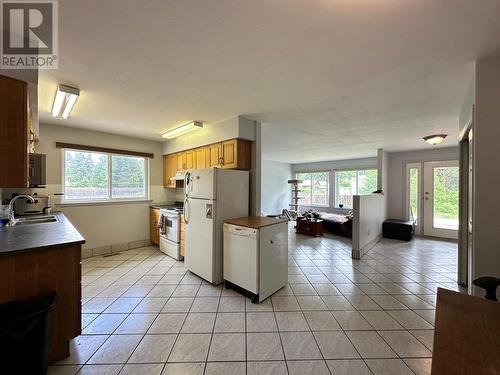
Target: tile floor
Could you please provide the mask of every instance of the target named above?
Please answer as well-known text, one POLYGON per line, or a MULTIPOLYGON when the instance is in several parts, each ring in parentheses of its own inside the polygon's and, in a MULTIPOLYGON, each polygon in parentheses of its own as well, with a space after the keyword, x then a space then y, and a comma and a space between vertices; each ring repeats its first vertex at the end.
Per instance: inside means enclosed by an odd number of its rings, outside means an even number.
POLYGON ((350 259, 350 241, 330 235, 319 238, 297 236, 291 232, 289 250, 289 285, 261 304, 254 305, 247 299, 221 286, 209 285, 184 269, 183 264, 165 256, 153 247, 132 250, 110 257, 94 257, 83 260, 82 270, 83 280, 82 334, 72 342, 71 356, 49 369, 49 374, 110 375, 120 374, 185 375, 290 374, 379 375, 430 374, 436 290, 438 286, 457 290, 456 277, 457 245, 451 242, 415 238, 411 243, 383 240, 360 261, 350 259))

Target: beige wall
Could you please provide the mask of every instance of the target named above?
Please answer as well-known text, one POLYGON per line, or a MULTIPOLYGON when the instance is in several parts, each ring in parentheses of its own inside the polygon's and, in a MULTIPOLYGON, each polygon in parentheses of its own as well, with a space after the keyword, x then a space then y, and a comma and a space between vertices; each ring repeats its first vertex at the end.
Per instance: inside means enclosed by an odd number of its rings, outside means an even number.
MULTIPOLYGON (((498 148, 500 137, 500 55, 496 57, 477 61, 475 81, 476 85, 475 103, 476 107, 474 131, 474 199, 473 222, 473 252, 472 279, 483 276, 491 276, 500 277, 500 226, 499 222, 500 204, 498 197, 500 190, 500 176, 497 169, 500 164, 500 155, 498 148)), ((482 294, 483 292, 476 289, 474 294, 482 294)))
POLYGON ((382 235, 382 224, 385 219, 385 197, 381 194, 371 194, 367 195, 357 195, 353 196, 353 211, 352 244, 352 258, 359 259, 379 241, 382 235))
MULTIPOLYGON (((150 191, 151 199, 158 202, 175 199, 175 191, 169 191, 162 186, 162 144, 158 142, 110 134, 63 126, 41 124, 40 129, 40 141, 36 150, 47 155, 47 189, 35 189, 41 194, 59 192, 62 188, 62 150, 55 147, 55 142, 64 142, 154 153, 154 158, 150 160, 150 191)), ((61 206, 60 208, 87 240, 84 248, 88 249, 149 239, 149 209, 150 201, 140 203, 106 204, 67 206, 61 206)))

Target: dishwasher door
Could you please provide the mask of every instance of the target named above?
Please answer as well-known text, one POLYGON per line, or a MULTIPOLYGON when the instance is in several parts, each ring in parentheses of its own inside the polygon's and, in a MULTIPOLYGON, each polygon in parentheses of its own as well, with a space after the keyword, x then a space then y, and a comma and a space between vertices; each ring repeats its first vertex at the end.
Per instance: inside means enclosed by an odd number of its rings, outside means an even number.
POLYGON ((259 290, 258 269, 258 230, 256 229, 232 225, 230 224, 224 224, 223 275, 224 279, 257 295, 259 290))

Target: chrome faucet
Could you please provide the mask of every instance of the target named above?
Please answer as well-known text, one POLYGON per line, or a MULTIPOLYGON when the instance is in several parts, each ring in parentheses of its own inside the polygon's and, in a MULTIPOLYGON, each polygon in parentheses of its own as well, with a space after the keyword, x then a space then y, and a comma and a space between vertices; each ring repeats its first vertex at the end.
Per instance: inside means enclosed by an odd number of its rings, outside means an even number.
POLYGON ((9 215, 9 226, 14 226, 17 220, 15 217, 14 208, 14 204, 16 200, 20 198, 24 198, 28 199, 31 203, 35 203, 35 199, 32 196, 24 194, 22 194, 14 197, 10 200, 8 213, 9 215))

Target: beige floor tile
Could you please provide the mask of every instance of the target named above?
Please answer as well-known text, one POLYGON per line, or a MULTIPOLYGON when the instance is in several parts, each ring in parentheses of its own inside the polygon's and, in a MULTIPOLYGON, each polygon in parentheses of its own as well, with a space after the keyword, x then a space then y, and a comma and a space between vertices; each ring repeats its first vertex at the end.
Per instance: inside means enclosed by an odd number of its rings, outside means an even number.
POLYGON ((281 341, 278 333, 247 333, 247 360, 252 361, 280 360, 284 359, 281 341))
POLYGON ((133 313, 135 314, 130 314, 116 330, 114 334, 145 334, 158 314, 154 313, 146 314, 137 314, 133 313))
POLYGON ((208 353, 211 336, 211 334, 181 334, 180 333, 168 359, 169 362, 188 362, 205 361, 208 353))
POLYGON ((368 359, 364 362, 366 362, 368 366, 374 375, 414 375, 413 373, 406 365, 401 359, 368 359))
POLYGON ((243 362, 208 362, 206 368, 205 375, 246 375, 246 364, 243 362))
POLYGON ((332 331, 330 332, 314 332, 314 336, 325 359, 348 359, 359 358, 359 355, 354 347, 349 340, 344 332, 340 331, 332 331))
POLYGON ((65 365, 61 366, 49 366, 47 370, 47 375, 75 375, 80 370, 81 366, 79 365, 65 365))
POLYGON ((321 297, 324 302, 327 306, 329 310, 353 310, 354 308, 346 298, 347 297, 334 295, 332 296, 323 296, 321 297))
POLYGON ((408 331, 415 337, 431 351, 433 350, 434 332, 434 330, 411 330, 413 331, 408 331))
POLYGON ((119 375, 160 375, 163 368, 163 364, 126 364, 120 372, 119 375))
POLYGON ((165 305, 168 299, 169 298, 159 297, 155 298, 149 297, 145 297, 137 306, 133 311, 135 313, 149 313, 160 312, 165 305))
MULTIPOLYGON (((357 350, 362 358, 392 358, 397 357, 396 355, 387 343, 378 335, 376 331, 347 331, 346 334, 357 350)), ((394 332, 392 331, 381 331, 384 332, 394 332)))
POLYGON ((280 334, 286 359, 289 360, 320 359, 322 358, 321 353, 311 332, 282 332, 280 334))
POLYGON ((402 326, 385 311, 359 311, 362 315, 368 322, 372 327, 378 330, 402 329, 402 326))
MULTIPOLYGON (((223 295, 220 299, 218 312, 245 312, 245 298, 240 296, 225 296, 223 295)), ((223 294, 225 291, 227 290, 223 290, 223 294)))
POLYGON ((333 316, 340 325, 344 330, 371 330, 373 329, 367 321, 363 317, 358 311, 332 311, 333 316))
POLYGON ((122 367, 121 363, 120 365, 87 365, 83 366, 81 370, 78 373, 78 375, 118 375, 122 367))
POLYGON ((288 375, 287 367, 284 361, 274 361, 270 362, 247 362, 247 375, 288 375))
POLYGON ((297 296, 297 300, 301 309, 301 310, 306 311, 329 310, 325 304, 320 296, 297 296))
POLYGON ((168 314, 159 314, 151 325, 148 331, 148 334, 174 334, 179 333, 187 314, 183 313, 170 313, 168 314))
POLYGON ((337 321, 335 319, 330 311, 305 311, 304 314, 309 326, 312 331, 323 331, 340 330, 341 328, 337 321))
POLYGON ((90 364, 122 364, 126 362, 142 338, 142 335, 115 335, 109 337, 107 341, 101 346, 88 362, 90 364))
POLYGON ((181 330, 182 333, 210 333, 213 331, 216 315, 215 313, 189 313, 187 316, 183 326, 181 330))
POLYGON ((110 336, 106 335, 81 335, 70 341, 70 356, 58 362, 58 364, 85 364, 87 361, 107 339, 110 336))
POLYGON ((127 362, 132 363, 162 363, 166 362, 172 348, 176 339, 177 335, 145 335, 127 362))
POLYGON ((205 362, 201 363, 167 363, 161 375, 203 375, 205 367, 205 362))
POLYGON ((246 353, 245 333, 220 333, 218 334, 213 334, 208 357, 208 361, 245 361, 246 353))
POLYGON ((432 353, 419 341, 407 331, 380 331, 379 333, 382 337, 400 357, 431 357, 432 353))
POLYGON ((163 313, 178 313, 187 312, 189 311, 194 300, 194 298, 192 297, 180 297, 176 298, 172 297, 167 302, 161 311, 163 313))
POLYGON ((191 307, 190 312, 216 312, 218 308, 219 301, 219 297, 195 297, 195 298, 191 307))
POLYGON ((431 373, 431 369, 432 359, 430 358, 423 358, 415 359, 417 358, 413 358, 411 359, 404 359, 404 361, 409 368, 417 375, 430 375, 431 373))
POLYGON ((274 310, 275 311, 300 311, 300 309, 299 305, 295 296, 284 296, 282 297, 272 297, 272 302, 274 310))
POLYGON ((329 368, 334 375, 372 375, 372 374, 368 367, 363 360, 326 360, 327 364, 329 368))
POLYGON ((309 327, 303 313, 301 312, 277 312, 275 313, 279 331, 310 331, 309 327))
POLYGON ((351 304, 355 308, 358 310, 381 310, 381 307, 372 300, 369 296, 359 295, 348 295, 346 297, 351 304))
POLYGON ((128 313, 132 312, 137 305, 141 302, 142 298, 128 298, 122 297, 124 298, 119 298, 112 303, 104 312, 105 313, 128 313))
POLYGON ((245 332, 245 313, 217 313, 216 321, 215 323, 214 332, 221 333, 228 333, 245 332))
POLYGON ((109 334, 113 333, 120 324, 124 321, 128 314, 101 314, 91 323, 83 330, 82 334, 109 334))
POLYGON ((289 375, 331 375, 324 360, 314 360, 312 361, 287 361, 289 375))
POLYGON ((147 296, 148 297, 170 297, 175 289, 175 285, 165 285, 161 284, 163 285, 155 285, 149 292, 147 296))
POLYGON ((259 303, 252 303, 247 297, 245 300, 245 310, 248 312, 260 312, 273 311, 273 307, 271 303, 271 299, 269 298, 259 303))
POLYGON ((246 312, 246 328, 247 332, 272 332, 278 330, 275 317, 274 312, 246 312))
POLYGON ((405 310, 401 311, 388 311, 389 314, 396 320, 406 329, 433 329, 433 326, 418 315, 414 312, 410 310, 405 310))

